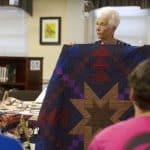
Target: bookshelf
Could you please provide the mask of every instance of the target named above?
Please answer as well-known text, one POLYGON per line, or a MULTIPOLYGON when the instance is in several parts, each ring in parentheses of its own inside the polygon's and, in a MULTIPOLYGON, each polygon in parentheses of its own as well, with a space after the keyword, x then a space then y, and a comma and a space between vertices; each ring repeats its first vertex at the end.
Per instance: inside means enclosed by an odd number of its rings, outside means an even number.
POLYGON ((14 57, 0 56, 0 87, 1 87, 8 90, 9 89, 13 88, 25 90, 42 90, 42 86, 43 70, 43 58, 41 57, 14 57))

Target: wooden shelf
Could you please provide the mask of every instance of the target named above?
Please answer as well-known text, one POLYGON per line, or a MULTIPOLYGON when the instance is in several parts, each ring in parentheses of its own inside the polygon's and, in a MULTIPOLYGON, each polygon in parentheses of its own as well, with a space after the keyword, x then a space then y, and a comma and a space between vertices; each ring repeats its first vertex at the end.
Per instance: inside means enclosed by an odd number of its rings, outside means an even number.
POLYGON ((0 82, 1 87, 2 85, 5 86, 5 85, 7 86, 11 85, 9 86, 22 86, 26 85, 22 82, 0 82))
MULTIPOLYGON (((6 82, 0 82, 0 86, 5 88, 7 89, 14 88, 28 90, 42 90, 43 69, 43 58, 41 57, 12 57, 0 56, 0 66, 1 68, 5 68, 6 71, 7 69, 7 73, 4 73, 7 74, 6 79, 7 79, 6 82), (10 74, 13 69, 16 71, 14 71, 15 73, 11 75, 10 74), (12 79, 15 80, 12 83, 12 79), (10 66, 13 66, 13 68, 12 67, 10 66), (14 75, 14 79, 13 78, 14 75), (7 82, 8 81, 10 82, 7 82)), ((0 72, 0 79, 2 78, 1 75, 2 74, 3 76, 3 73, 0 72)))

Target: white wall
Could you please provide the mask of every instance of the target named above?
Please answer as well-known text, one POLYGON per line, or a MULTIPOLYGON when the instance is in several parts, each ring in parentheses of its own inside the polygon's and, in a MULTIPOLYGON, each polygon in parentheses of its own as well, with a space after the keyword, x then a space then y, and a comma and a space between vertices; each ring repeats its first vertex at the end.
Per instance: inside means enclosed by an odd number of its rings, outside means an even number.
POLYGON ((67 17, 68 15, 67 20, 68 18, 67 23, 68 21, 67 30, 68 34, 67 37, 67 41, 69 41, 75 43, 83 43, 85 42, 84 31, 84 23, 83 6, 83 0, 68 0, 67 9, 67 17))
POLYGON ((33 0, 33 16, 29 16, 27 21, 28 23, 28 32, 27 36, 28 52, 28 56, 41 57, 43 57, 43 81, 46 82, 49 80, 53 72, 56 63, 64 43, 67 43, 66 38, 68 33, 67 32, 67 0, 33 0), (41 45, 39 41, 40 17, 57 17, 55 16, 61 17, 61 44, 59 45, 41 45))

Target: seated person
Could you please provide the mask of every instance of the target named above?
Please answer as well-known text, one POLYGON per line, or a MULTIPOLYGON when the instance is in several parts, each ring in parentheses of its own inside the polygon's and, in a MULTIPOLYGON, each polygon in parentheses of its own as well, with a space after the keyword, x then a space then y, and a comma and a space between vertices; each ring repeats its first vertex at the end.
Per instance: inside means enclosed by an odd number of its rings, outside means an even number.
POLYGON ((23 149, 20 142, 13 138, 5 136, 1 134, 0 135, 0 149, 3 150, 23 150, 23 149))
POLYGON ((97 134, 91 143, 88 148, 88 150, 132 150, 137 148, 139 150, 146 150, 150 149, 150 59, 148 59, 143 62, 136 67, 132 72, 129 77, 130 93, 130 98, 133 104, 135 111, 135 117, 129 119, 110 126, 106 128, 97 134))

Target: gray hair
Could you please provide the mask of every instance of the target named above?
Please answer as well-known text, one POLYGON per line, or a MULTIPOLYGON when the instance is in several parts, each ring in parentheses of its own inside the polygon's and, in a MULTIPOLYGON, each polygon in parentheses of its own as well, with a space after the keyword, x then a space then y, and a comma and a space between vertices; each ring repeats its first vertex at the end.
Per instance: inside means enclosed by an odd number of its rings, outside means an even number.
POLYGON ((110 26, 114 26, 117 27, 119 25, 120 21, 120 17, 118 12, 110 7, 103 7, 102 9, 101 7, 99 14, 98 13, 98 18, 102 16, 104 16, 108 17, 109 21, 108 23, 110 26))

